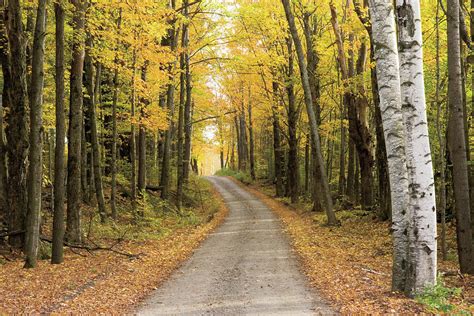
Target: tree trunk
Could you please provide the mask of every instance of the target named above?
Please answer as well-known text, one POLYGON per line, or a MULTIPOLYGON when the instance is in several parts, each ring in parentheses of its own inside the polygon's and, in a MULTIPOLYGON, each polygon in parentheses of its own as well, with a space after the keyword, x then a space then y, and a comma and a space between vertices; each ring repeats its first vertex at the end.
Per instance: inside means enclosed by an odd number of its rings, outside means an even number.
MULTIPOLYGON (((27 206, 27 166, 28 146, 27 89, 26 75, 27 73, 25 44, 25 35, 23 30, 21 6, 19 0, 10 0, 7 7, 6 22, 10 52, 9 57, 10 73, 7 105, 9 106, 6 118, 6 126, 8 169, 8 204, 10 210, 8 216, 8 227, 10 232, 17 231, 23 231, 25 227, 25 218, 27 206)), ((9 240, 9 244, 16 248, 20 248, 24 246, 24 234, 20 234, 15 236, 10 236, 9 240)))
POLYGON ((4 124, 4 109, 9 107, 9 98, 8 94, 11 87, 11 77, 8 56, 8 44, 5 16, 3 10, 0 14, 0 60, 2 68, 3 80, 3 90, 0 103, 0 217, 7 223, 9 206, 8 201, 8 190, 7 155, 7 149, 5 141, 4 124))
MULTIPOLYGON (((303 18, 304 32, 307 49, 307 66, 308 76, 313 104, 313 108, 318 126, 321 124, 320 88, 320 81, 317 75, 317 70, 319 63, 319 57, 315 47, 313 38, 317 31, 317 19, 308 12, 304 12, 303 18)), ((313 191, 312 189, 313 207, 313 211, 324 211, 322 189, 321 178, 317 160, 318 156, 317 152, 313 144, 312 135, 310 132, 311 150, 311 162, 313 191)))
MULTIPOLYGON (((145 127, 142 122, 141 118, 140 119, 138 141, 138 180, 137 178, 138 193, 141 199, 143 199, 146 187, 146 165, 147 160, 146 153, 146 131, 145 127)), ((146 83, 147 79, 147 67, 148 63, 146 60, 144 67, 143 65, 141 77, 143 83, 146 83)), ((144 116, 144 109, 148 106, 149 102, 146 98, 141 98, 141 107, 140 111, 143 118, 144 116)), ((139 213, 143 216, 143 211, 139 213)))
POLYGON ((273 136, 274 158, 274 169, 276 189, 276 197, 284 197, 284 184, 283 180, 282 171, 284 167, 284 160, 281 142, 280 129, 279 116, 278 103, 279 105, 278 96, 278 83, 273 81, 273 91, 274 97, 272 109, 273 121, 273 136))
POLYGON ((56 72, 55 76, 56 92, 56 136, 54 184, 54 205, 52 247, 52 254, 51 263, 55 264, 59 264, 63 262, 63 255, 64 233, 65 229, 64 222, 65 175, 65 161, 64 157, 66 132, 65 111, 65 86, 64 82, 65 74, 65 40, 64 36, 65 18, 65 11, 62 3, 56 2, 54 5, 55 10, 56 28, 56 72))
POLYGON ((186 99, 186 61, 185 50, 187 49, 188 35, 188 25, 184 23, 182 33, 182 51, 180 55, 180 94, 179 99, 178 122, 178 132, 177 136, 178 140, 177 147, 177 192, 176 203, 179 210, 182 202, 183 193, 184 177, 183 173, 184 169, 184 115, 186 99))
POLYGON ((93 99, 90 110, 91 130, 92 149, 93 161, 93 169, 95 192, 98 204, 100 218, 102 223, 105 223, 107 216, 105 201, 104 197, 102 176, 101 159, 100 147, 98 135, 97 120, 96 108, 98 103, 100 107, 100 101, 102 70, 102 66, 99 62, 96 67, 96 77, 95 90, 93 93, 93 99))
MULTIPOLYGON (((353 49, 350 50, 350 61, 346 58, 342 31, 339 26, 336 8, 332 3, 330 6, 332 18, 331 20, 334 32, 336 36, 336 42, 338 49, 338 58, 345 89, 344 101, 348 110, 349 128, 349 133, 352 140, 356 147, 359 158, 361 181, 361 204, 364 209, 370 209, 373 204, 373 179, 372 170, 374 162, 372 154, 372 148, 370 131, 368 125, 368 101, 365 95, 365 91, 363 79, 363 74, 365 70, 367 48, 365 42, 362 42, 359 50, 359 54, 357 62, 356 73, 353 72, 353 49), (349 85, 349 81, 355 75, 357 75, 355 92, 349 85)), ((351 46, 355 37, 351 35, 351 46)))
POLYGON ((74 7, 74 11, 73 20, 75 39, 72 50, 72 57, 70 83, 70 101, 69 120, 68 143, 68 170, 67 193, 67 218, 66 237, 69 242, 77 243, 81 243, 81 163, 82 157, 81 152, 83 131, 82 127, 83 121, 82 117, 83 97, 82 89, 83 83, 84 51, 84 42, 81 42, 84 34, 85 5, 79 0, 72 0, 74 7))
POLYGON ((399 52, 402 107, 406 132, 406 150, 409 181, 410 211, 410 220, 408 228, 409 244, 409 253, 407 281, 405 292, 409 295, 413 295, 427 286, 436 284, 437 264, 437 252, 436 231, 437 225, 436 210, 435 187, 429 138, 424 84, 421 18, 420 1, 404 0, 397 0, 397 15, 399 38, 398 44, 399 52))
MULTIPOLYGON (((116 204, 117 188, 116 182, 117 168, 116 159, 117 161, 117 108, 119 93, 119 72, 118 68, 114 68, 113 88, 112 111, 112 133, 111 156, 110 162, 111 164, 111 196, 110 200, 111 208, 111 214, 113 219, 116 220, 117 218, 117 208, 116 204)), ((122 14, 121 9, 119 12, 119 16, 117 20, 117 29, 120 36, 122 14)), ((120 41, 117 41, 116 51, 119 49, 120 41)), ((115 64, 118 65, 118 58, 116 53, 115 60, 115 64)))
POLYGON ((253 123, 252 110, 251 91, 249 86, 249 95, 248 114, 248 118, 249 122, 248 126, 249 132, 249 147, 250 153, 249 151, 250 165, 250 174, 253 181, 257 180, 256 179, 255 160, 255 153, 254 134, 253 123))
POLYGON ((328 225, 337 225, 338 222, 334 212, 331 194, 321 151, 321 146, 318 128, 318 124, 313 107, 313 100, 308 75, 307 67, 303 50, 303 47, 299 37, 295 21, 290 5, 289 0, 282 0, 285 11, 285 13, 296 49, 298 59, 305 99, 305 103, 310 124, 310 128, 312 137, 313 145, 317 153, 317 159, 321 176, 321 181, 326 207, 326 211, 328 219, 328 225))
MULTIPOLYGON (((184 107, 184 145, 183 168, 183 175, 185 185, 189 179, 189 169, 191 164, 192 138, 192 111, 193 107, 192 98, 192 88, 190 67, 189 44, 189 33, 186 43, 185 57, 186 97, 186 101, 184 107)), ((185 8, 184 9, 183 13, 185 17, 188 17, 189 5, 189 0, 184 0, 183 4, 185 8)))
POLYGON ((448 138, 448 145, 453 165, 453 186, 454 190, 457 227, 457 237, 460 268, 462 273, 474 274, 474 261, 472 240, 471 223, 470 198, 467 160, 464 127, 464 121, 461 68, 459 16, 460 5, 459 0, 449 0, 447 5, 448 39, 448 68, 449 82, 448 89, 449 107, 448 138))
POLYGON ((288 104, 288 145, 289 143, 287 174, 287 194, 290 198, 292 203, 297 203, 299 191, 298 188, 298 177, 299 173, 298 150, 297 127, 298 119, 298 110, 296 104, 296 100, 293 81, 294 71, 294 64, 293 47, 291 39, 287 39, 289 57, 288 64, 288 76, 289 82, 287 86, 288 104))
POLYGON ((436 90, 435 94, 436 116, 436 128, 437 136, 440 148, 439 151, 439 167, 440 177, 438 187, 438 193, 439 201, 437 209, 441 219, 441 226, 440 241, 442 258, 445 262, 447 259, 446 232, 446 207, 447 203, 446 198, 446 141, 443 135, 441 119, 442 115, 442 103, 440 99, 440 86, 441 84, 440 63, 440 5, 438 1, 436 12, 436 90))
POLYGON ((30 89, 30 146, 28 176, 28 204, 26 224, 25 249, 26 258, 25 265, 26 268, 34 268, 37 263, 37 255, 39 239, 42 193, 42 178, 43 174, 42 155, 43 146, 42 127, 42 108, 43 96, 44 74, 44 47, 46 32, 46 0, 38 0, 38 3, 34 36, 32 56, 32 71, 30 89))
POLYGON ((376 62, 380 101, 387 150, 391 189, 392 203, 392 225, 394 250, 393 259, 392 289, 396 291, 405 291, 408 257, 408 239, 407 232, 409 219, 408 208, 408 197, 406 193, 409 184, 405 148, 406 137, 403 122, 403 113, 401 107, 401 90, 399 72, 399 66, 395 19, 392 1, 388 0, 369 0, 372 22, 373 40, 375 49, 374 54, 376 62))
POLYGON ((93 185, 90 187, 95 189, 95 195, 97 200, 100 218, 102 223, 105 223, 107 215, 103 191, 102 176, 102 172, 100 164, 100 150, 98 136, 97 125, 96 104, 100 87, 102 67, 99 63, 95 69, 95 84, 94 81, 94 67, 92 58, 89 51, 92 49, 92 39, 89 35, 87 42, 87 50, 84 63, 84 69, 85 73, 84 82, 87 91, 87 95, 84 99, 84 104, 90 126, 91 160, 91 179, 93 176, 93 185))
POLYGON ((136 117, 135 119, 136 111, 136 58, 136 52, 134 49, 132 60, 132 74, 131 111, 131 115, 132 123, 131 121, 130 150, 131 172, 131 178, 130 182, 131 188, 131 195, 133 212, 137 212, 137 173, 136 175, 137 167, 137 155, 136 132, 136 117))
MULTIPOLYGON (((161 196, 162 199, 167 199, 169 195, 170 187, 170 166, 171 154, 170 152, 173 135, 174 123, 173 123, 175 86, 174 85, 174 78, 173 74, 175 70, 176 61, 173 61, 169 66, 170 82, 167 89, 167 107, 169 115, 169 125, 167 130, 165 133, 165 140, 163 148, 163 158, 161 171, 160 186, 162 187, 161 196)), ((171 51, 175 53, 177 46, 178 42, 178 38, 174 23, 170 30, 168 35, 170 41, 171 51)), ((172 2, 174 7, 174 2, 172 2)))

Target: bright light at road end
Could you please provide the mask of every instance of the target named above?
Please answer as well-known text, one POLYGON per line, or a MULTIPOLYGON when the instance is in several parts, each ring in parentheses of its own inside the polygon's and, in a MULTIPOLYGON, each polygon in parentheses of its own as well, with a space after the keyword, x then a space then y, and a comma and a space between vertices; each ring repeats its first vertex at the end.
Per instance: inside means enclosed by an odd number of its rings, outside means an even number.
POLYGON ((203 135, 206 140, 210 143, 214 143, 216 141, 217 127, 214 125, 210 125, 206 126, 203 132, 203 135))

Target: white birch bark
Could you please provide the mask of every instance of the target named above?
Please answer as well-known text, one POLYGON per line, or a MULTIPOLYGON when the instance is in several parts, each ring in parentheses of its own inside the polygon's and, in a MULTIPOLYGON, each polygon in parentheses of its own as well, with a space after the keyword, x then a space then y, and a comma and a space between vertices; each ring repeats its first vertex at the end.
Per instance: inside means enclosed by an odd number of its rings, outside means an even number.
POLYGON ((436 236, 436 205, 434 179, 427 121, 423 66, 422 31, 420 5, 419 0, 396 0, 396 8, 399 35, 398 44, 400 67, 401 94, 402 108, 407 139, 406 144, 407 163, 409 182, 409 215, 410 219, 408 228, 409 248, 406 286, 404 291, 411 296, 426 286, 436 282, 437 251, 436 236))
POLYGON ((400 72, 397 43, 397 37, 392 0, 369 0, 372 23, 374 50, 379 88, 380 102, 387 154, 392 200, 392 217, 393 245, 394 249, 393 260, 392 289, 396 291, 405 291, 407 261, 408 257, 408 214, 407 210, 408 204, 408 174, 406 160, 406 138, 401 105, 401 97, 400 72))

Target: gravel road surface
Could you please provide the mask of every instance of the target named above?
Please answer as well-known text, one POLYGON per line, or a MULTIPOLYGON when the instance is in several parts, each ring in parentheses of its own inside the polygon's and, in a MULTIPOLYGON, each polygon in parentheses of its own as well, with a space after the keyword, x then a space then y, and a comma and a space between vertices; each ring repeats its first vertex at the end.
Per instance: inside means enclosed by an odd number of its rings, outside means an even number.
POLYGON ((334 314, 330 307, 310 289, 304 276, 299 269, 299 265, 278 219, 264 203, 229 179, 218 177, 208 177, 223 197, 230 211, 226 220, 202 245, 186 263, 178 270, 138 308, 137 314, 142 315, 321 315, 334 314))

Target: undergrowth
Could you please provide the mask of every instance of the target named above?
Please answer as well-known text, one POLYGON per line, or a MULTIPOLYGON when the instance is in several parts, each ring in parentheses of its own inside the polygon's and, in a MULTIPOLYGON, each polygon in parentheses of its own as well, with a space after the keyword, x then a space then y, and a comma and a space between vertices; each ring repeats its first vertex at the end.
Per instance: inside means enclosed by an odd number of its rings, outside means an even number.
POLYGON ((251 177, 249 173, 240 171, 237 171, 230 169, 225 168, 220 170, 215 173, 215 175, 220 176, 228 176, 232 177, 241 182, 248 185, 252 183, 253 182, 251 177))
MULTIPOLYGON (((438 277, 437 285, 428 286, 420 293, 416 297, 417 302, 424 305, 427 309, 429 311, 436 314, 443 313, 450 313, 455 311, 456 306, 448 301, 452 298, 461 296, 462 289, 458 288, 450 288, 446 286, 444 280, 440 277, 438 277)), ((462 311, 456 311, 456 314, 464 314, 469 315, 471 314, 467 311, 460 310, 462 311)))

